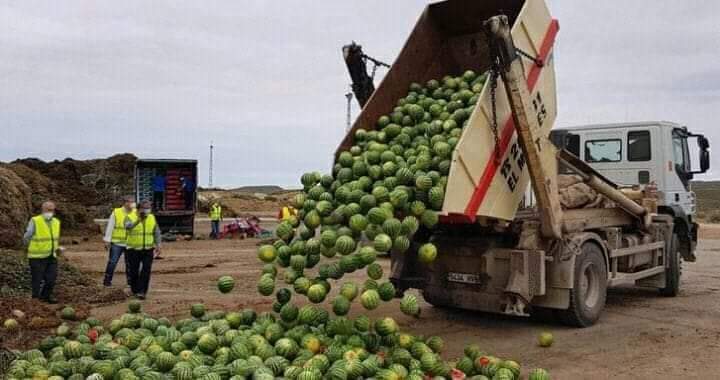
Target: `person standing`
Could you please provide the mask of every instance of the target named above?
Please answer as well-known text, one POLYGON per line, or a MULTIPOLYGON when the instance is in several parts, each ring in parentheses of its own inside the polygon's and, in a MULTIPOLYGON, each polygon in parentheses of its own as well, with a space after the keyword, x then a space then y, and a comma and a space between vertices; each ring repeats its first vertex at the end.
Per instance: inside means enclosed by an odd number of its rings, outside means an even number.
POLYGON ((282 221, 286 221, 287 220, 292 216, 297 216, 297 211, 294 207, 290 206, 283 206, 280 211, 278 215, 278 219, 282 221))
POLYGON ((209 217, 211 221, 211 231, 210 238, 214 239, 218 239, 220 232, 219 233, 220 224, 223 219, 222 208, 218 202, 214 201, 211 206, 209 214, 209 217))
POLYGON ((123 255, 127 247, 127 231, 124 224, 128 215, 135 213, 136 205, 133 196, 126 196, 124 200, 123 206, 114 209, 108 220, 103 240, 108 251, 108 260, 105 271, 103 285, 107 287, 111 286, 115 269, 121 256, 124 257, 126 277, 128 286, 130 286, 130 276, 129 276, 127 255, 123 255))
POLYGON ((161 173, 156 174, 152 179, 153 195, 153 210, 164 210, 164 198, 166 187, 166 177, 161 173))
POLYGON ((57 303, 53 296, 53 291, 57 276, 57 254, 63 250, 59 245, 60 233, 60 222, 55 216, 55 203, 46 200, 41 207, 42 213, 32 218, 29 222, 23 240, 28 246, 27 251, 31 277, 32 298, 51 304, 57 303))
POLYGON ((160 254, 161 232, 151 209, 152 204, 148 201, 143 201, 136 215, 127 215, 125 222, 125 226, 128 231, 127 240, 127 250, 126 255, 128 259, 132 295, 140 299, 145 299, 148 292, 153 261, 156 256, 160 254))
POLYGON ((180 179, 183 192, 183 196, 185 204, 185 209, 189 210, 193 210, 195 208, 193 207, 195 188, 195 183, 191 177, 187 176, 180 177, 180 179))

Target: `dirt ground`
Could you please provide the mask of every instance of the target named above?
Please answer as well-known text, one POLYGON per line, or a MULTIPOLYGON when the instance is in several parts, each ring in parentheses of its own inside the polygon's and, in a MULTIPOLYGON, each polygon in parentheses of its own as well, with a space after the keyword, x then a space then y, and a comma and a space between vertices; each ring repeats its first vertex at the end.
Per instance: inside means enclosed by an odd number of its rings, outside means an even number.
MULTIPOLYGON (((605 313, 597 325, 584 329, 569 328, 547 320, 515 318, 449 309, 438 309, 424 303, 421 318, 416 320, 401 314, 395 301, 371 312, 371 316, 392 315, 407 329, 419 334, 437 334, 446 340, 449 358, 460 356, 463 346, 472 342, 480 344, 485 351, 520 361, 526 368, 538 366, 549 369, 554 379, 687 379, 712 378, 711 374, 720 371, 720 254, 720 226, 706 226, 701 235, 698 263, 684 264, 681 296, 674 298, 663 298, 654 291, 630 288, 614 289, 609 295, 605 313), (551 348, 541 349, 535 344, 538 333, 545 330, 553 332, 556 342, 551 348)), ((256 239, 215 241, 200 240, 165 244, 165 259, 155 262, 150 294, 144 309, 151 314, 185 318, 188 314, 188 304, 202 301, 210 308, 235 308, 252 307, 262 310, 270 310, 270 301, 257 295, 255 286, 259 268, 255 253, 256 239), (222 274, 233 274, 237 283, 234 291, 225 296, 215 289, 215 280, 222 274)), ((107 258, 99 240, 80 244, 67 254, 71 260, 100 279, 107 258)), ((126 303, 96 307, 91 312, 97 317, 108 319, 125 311, 126 303)), ((124 270, 121 263, 114 282, 119 288, 124 285, 124 270)), ((382 262, 387 269, 389 261, 385 258, 382 262)), ((201 225, 201 233, 208 227, 201 225)))

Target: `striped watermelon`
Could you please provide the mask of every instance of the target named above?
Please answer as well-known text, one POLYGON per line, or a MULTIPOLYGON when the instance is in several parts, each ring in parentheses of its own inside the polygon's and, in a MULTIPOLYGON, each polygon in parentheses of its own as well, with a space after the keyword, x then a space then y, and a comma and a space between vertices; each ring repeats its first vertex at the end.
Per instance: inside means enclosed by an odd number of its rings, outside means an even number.
POLYGON ((528 380, 550 380, 550 376, 548 372, 545 370, 541 368, 536 368, 532 370, 531 370, 529 374, 528 375, 528 380))
POLYGON ((381 252, 389 252, 392 247, 393 242, 391 237, 384 233, 376 236, 374 240, 373 245, 376 251, 381 252))
POLYGON ((363 307, 368 310, 373 310, 379 306, 380 298, 378 291, 373 289, 370 289, 363 292, 360 298, 363 307))
POLYGON ((400 309, 404 314, 416 317, 420 316, 420 310, 417 298, 411 294, 405 294, 402 299, 400 303, 400 309))
POLYGON ((222 276, 218 279, 217 284, 218 290, 222 293, 229 293, 234 288, 235 284, 233 277, 227 275, 223 275, 225 276, 222 276))
POLYGON ((314 303, 320 303, 324 301, 326 296, 327 292, 324 286, 320 284, 314 284, 309 287, 307 291, 307 296, 310 301, 314 303))

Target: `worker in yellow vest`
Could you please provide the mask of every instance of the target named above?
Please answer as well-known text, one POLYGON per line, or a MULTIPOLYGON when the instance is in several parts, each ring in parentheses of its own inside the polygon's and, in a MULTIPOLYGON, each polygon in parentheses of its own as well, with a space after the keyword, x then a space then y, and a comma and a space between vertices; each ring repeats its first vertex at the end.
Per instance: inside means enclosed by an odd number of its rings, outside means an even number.
POLYGON ((297 211, 294 207, 290 206, 284 206, 281 210, 279 214, 279 219, 282 221, 288 220, 291 216, 297 216, 297 211))
POLYGON ((156 220, 152 212, 150 201, 143 201, 140 206, 137 213, 128 215, 125 220, 125 226, 128 231, 127 238, 127 249, 126 254, 128 261, 128 270, 130 277, 130 283, 132 294, 139 299, 145 299, 149 289, 150 277, 154 258, 160 254, 161 232, 156 220))
POLYGON ((220 230, 220 224, 223 219, 222 208, 218 202, 214 201, 211 206, 209 213, 209 217, 211 221, 211 229, 210 238, 215 239, 219 238, 220 230))
MULTIPOLYGON (((124 198, 124 202, 122 206, 114 209, 108 219, 103 240, 108 251, 108 259, 105 271, 103 284, 107 287, 111 286, 115 269, 121 256, 125 253, 127 246, 127 231, 124 224, 126 217, 132 213, 136 212, 136 205, 133 196, 128 196, 124 198)), ((127 255, 124 255, 126 278, 128 286, 130 286, 130 277, 127 270, 128 266, 127 255)))
POLYGON ((24 237, 24 241, 28 246, 27 252, 31 275, 32 289, 32 298, 39 299, 50 304, 57 303, 52 295, 57 276, 57 255, 63 251, 59 244, 60 234, 60 222, 55 216, 55 203, 46 200, 41 207, 42 213, 34 217, 29 221, 24 237))

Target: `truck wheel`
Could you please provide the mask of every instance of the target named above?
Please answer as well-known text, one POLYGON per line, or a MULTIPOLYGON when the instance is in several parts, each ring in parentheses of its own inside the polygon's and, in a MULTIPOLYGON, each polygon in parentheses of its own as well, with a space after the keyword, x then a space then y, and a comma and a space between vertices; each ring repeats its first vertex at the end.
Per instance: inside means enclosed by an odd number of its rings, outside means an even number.
POLYGON ((674 297, 679 295, 681 271, 681 253, 680 251, 681 247, 677 233, 673 233, 670 249, 667 256, 668 263, 668 267, 665 272, 666 282, 666 286, 660 289, 660 294, 667 297, 674 297))
POLYGON ((558 318, 565 324, 578 327, 587 327, 593 325, 598 319, 606 303, 607 280, 607 269, 605 260, 600 247, 593 243, 585 243, 582 247, 582 253, 576 257, 575 262, 573 287, 570 291, 570 304, 567 310, 556 311, 558 318))

